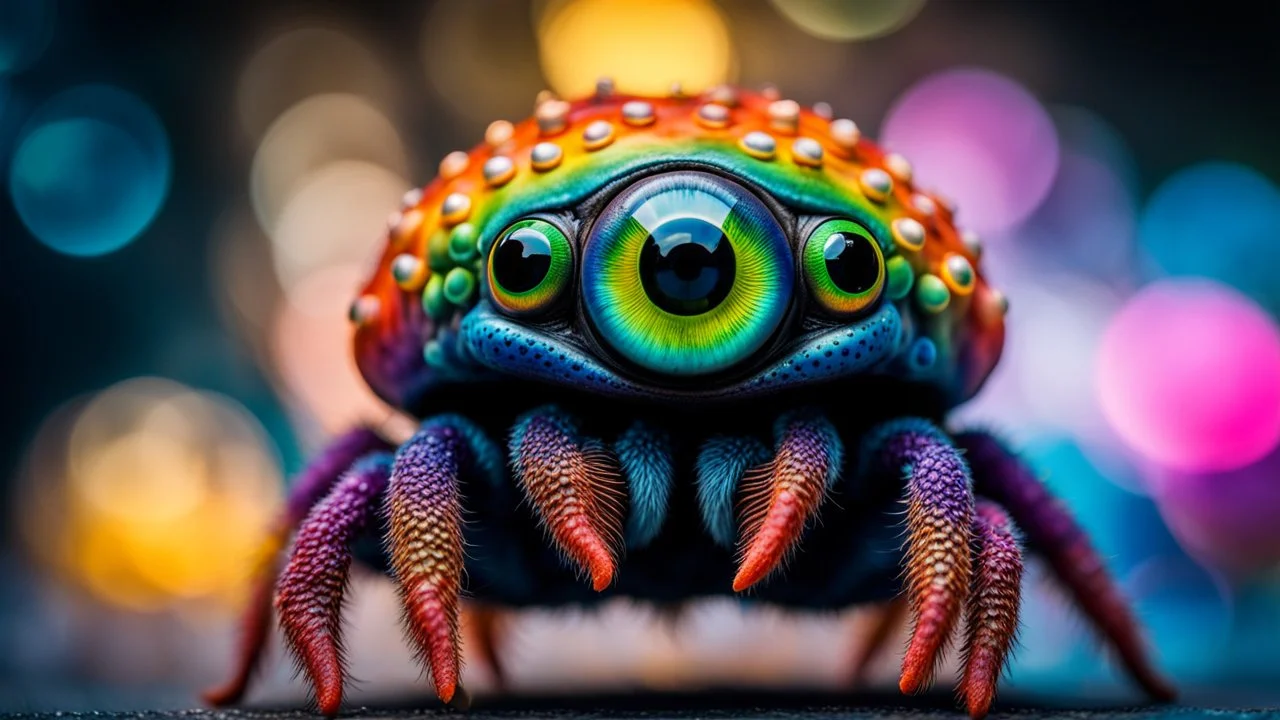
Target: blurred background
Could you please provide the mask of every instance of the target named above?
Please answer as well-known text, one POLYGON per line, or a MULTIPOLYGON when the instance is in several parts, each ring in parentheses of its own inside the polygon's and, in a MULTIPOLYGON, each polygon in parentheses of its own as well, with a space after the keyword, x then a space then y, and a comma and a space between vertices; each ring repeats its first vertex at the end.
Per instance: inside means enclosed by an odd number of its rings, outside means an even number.
MULTIPOLYGON (((1146 621, 1161 664, 1204 702, 1274 703, 1280 668, 1280 102, 1280 10, 1272 3, 1044 0, 493 0, 362 3, 337 2, 0 0, 0 289, 5 321, 0 458, 0 711, 192 707, 197 689, 224 678, 250 557, 290 475, 331 434, 359 420, 407 426, 372 398, 356 374, 348 349, 347 305, 404 190, 427 182, 445 153, 480 142, 488 121, 527 117, 540 90, 579 94, 610 74, 622 91, 664 91, 674 79, 693 92, 720 82, 776 86, 801 103, 825 102, 914 163, 919 180, 958 201, 960 221, 984 237, 986 272, 1012 300, 1006 356, 988 385, 956 418, 1004 429, 1080 516, 1146 621)), ((840 687, 867 619, 859 614, 801 619, 717 601, 692 609, 674 634, 644 610, 617 604, 596 615, 538 613, 507 619, 504 652, 517 690, 695 687, 731 681, 840 687)), ((1056 593, 1033 571, 1009 690, 1133 698, 1056 593)), ((349 615, 355 703, 424 690, 402 640, 390 584, 358 578, 349 615)), ((256 702, 297 702, 305 695, 276 647, 256 702)), ((897 656, 879 665, 875 680, 892 686, 897 656)), ((485 669, 471 667, 469 685, 486 688, 485 669)))

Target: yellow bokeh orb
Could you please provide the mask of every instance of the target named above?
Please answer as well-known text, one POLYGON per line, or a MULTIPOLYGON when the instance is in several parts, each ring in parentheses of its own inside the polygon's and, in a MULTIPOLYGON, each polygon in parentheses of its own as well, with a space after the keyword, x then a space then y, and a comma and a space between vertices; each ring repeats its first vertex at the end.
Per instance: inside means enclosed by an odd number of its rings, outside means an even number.
POLYGON ((926 0, 772 0, 773 4, 782 15, 802 30, 818 38, 837 41, 864 40, 887 35, 901 28, 916 16, 924 6, 926 0))
POLYGON ((281 504, 282 481, 278 455, 263 428, 245 408, 231 399, 159 378, 135 378, 105 389, 75 411, 59 412, 45 424, 32 448, 18 517, 29 548, 52 571, 107 603, 139 610, 156 610, 184 600, 201 600, 229 606, 238 599, 254 566, 256 549, 281 504))
POLYGON ((677 82, 685 92, 695 93, 734 79, 736 63, 728 27, 720 10, 708 0, 552 0, 543 4, 537 24, 540 56, 544 74, 553 90, 568 98, 591 93, 600 77, 611 77, 621 93, 664 95, 677 82))

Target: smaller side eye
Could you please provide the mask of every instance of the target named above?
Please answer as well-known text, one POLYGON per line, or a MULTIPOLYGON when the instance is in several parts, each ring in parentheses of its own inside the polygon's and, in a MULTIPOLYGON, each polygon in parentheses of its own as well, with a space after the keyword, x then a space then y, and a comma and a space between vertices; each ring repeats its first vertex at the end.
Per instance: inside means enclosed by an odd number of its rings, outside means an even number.
POLYGON ((812 295, 825 310, 834 315, 845 317, 859 313, 874 303, 881 296, 885 282, 885 262, 879 243, 865 227, 849 219, 832 219, 821 224, 807 239, 803 253, 803 267, 812 295))
POLYGON ((564 232, 554 225, 543 220, 530 218, 518 221, 506 229, 493 245, 488 262, 488 277, 492 298, 497 305, 508 313, 518 315, 534 313, 550 307, 561 295, 569 283, 572 263, 570 244, 564 232))

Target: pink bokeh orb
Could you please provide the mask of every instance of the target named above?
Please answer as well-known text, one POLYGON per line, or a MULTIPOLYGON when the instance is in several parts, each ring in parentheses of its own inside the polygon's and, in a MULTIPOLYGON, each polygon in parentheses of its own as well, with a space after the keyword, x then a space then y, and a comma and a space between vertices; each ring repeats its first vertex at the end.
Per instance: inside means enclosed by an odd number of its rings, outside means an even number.
POLYGON ((1255 573, 1274 567, 1280 562, 1280 469, 1280 448, 1251 464, 1231 471, 1200 473, 1160 470, 1147 474, 1152 494, 1169 528, 1185 549, 1200 562, 1236 580, 1246 579, 1255 573))
POLYGON ((880 136, 886 147, 906 156, 912 162, 918 182, 947 196, 958 204, 961 224, 978 232, 993 234, 1012 228, 1030 215, 1045 198, 1057 173, 1059 150, 1058 134, 1048 113, 1026 89, 1002 75, 979 69, 954 69, 929 76, 909 89, 889 110, 880 136))
POLYGON ((1192 278, 1156 282, 1134 295, 1112 320, 1103 337, 1097 358, 1097 389, 1102 412, 1118 435, 1134 450, 1156 465, 1184 472, 1220 472, 1242 467, 1261 459, 1280 442, 1280 333, 1271 317, 1238 291, 1210 280, 1192 278))

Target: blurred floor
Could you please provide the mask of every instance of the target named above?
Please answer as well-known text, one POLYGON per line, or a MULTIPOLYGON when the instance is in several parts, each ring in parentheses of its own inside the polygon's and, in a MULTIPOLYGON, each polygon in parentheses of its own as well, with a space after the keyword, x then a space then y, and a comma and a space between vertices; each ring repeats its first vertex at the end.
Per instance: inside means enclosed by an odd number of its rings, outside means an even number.
MULTIPOLYGON (((909 699, 895 694, 861 694, 857 695, 798 692, 765 693, 725 690, 695 694, 633 694, 475 698, 465 713, 466 719, 511 718, 533 719, 548 718, 585 719, 598 718, 778 718, 783 719, 842 718, 876 719, 909 717, 920 720, 963 717, 949 695, 937 692, 909 699)), ((1075 697, 1021 696, 1004 698, 990 719, 1044 717, 1101 720, 1108 718, 1143 720, 1159 718, 1233 720, 1240 718, 1280 717, 1280 710, 1261 709, 1263 704, 1276 700, 1264 698, 1256 705, 1226 706, 1194 702, 1194 692, 1191 702, 1169 706, 1131 706, 1104 697, 1085 704, 1075 697)), ((238 718, 281 720, 311 720, 317 716, 301 710, 253 708, 244 710, 101 713, 43 713, 0 715, 15 718, 95 718, 103 720, 149 719, 160 720, 214 720, 238 718)), ((456 714, 457 710, 446 710, 430 704, 407 704, 351 708, 343 716, 393 719, 456 714)))

